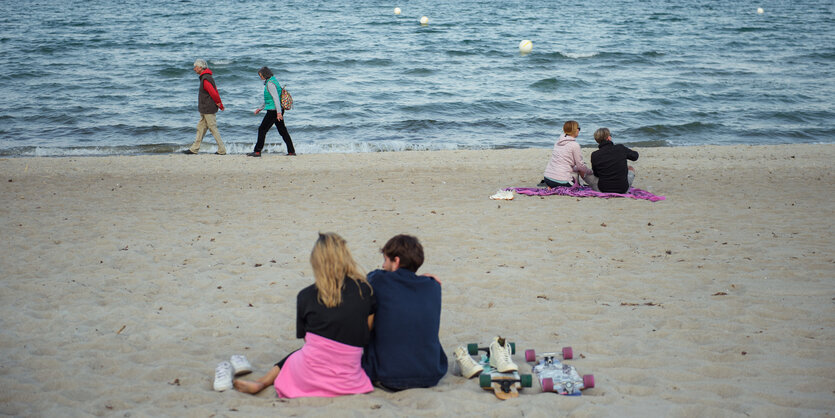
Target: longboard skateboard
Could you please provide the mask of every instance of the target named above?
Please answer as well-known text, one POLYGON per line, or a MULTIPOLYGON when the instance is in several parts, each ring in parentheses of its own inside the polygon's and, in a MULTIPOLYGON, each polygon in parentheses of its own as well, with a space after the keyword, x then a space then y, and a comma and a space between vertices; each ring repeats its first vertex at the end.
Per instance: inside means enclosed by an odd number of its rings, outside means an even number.
MULTIPOLYGON (((549 352, 537 356, 534 350, 530 349, 525 352, 526 361, 534 363, 532 370, 540 382, 542 390, 546 392, 553 392, 564 395, 573 396, 581 395, 582 390, 594 387, 594 375, 579 375, 574 366, 568 365, 563 363, 557 358, 558 353, 549 352)), ((573 353, 571 347, 564 347, 562 353, 563 360, 568 360, 573 358, 573 353)))
POLYGON ((493 390, 496 397, 502 400, 518 397, 518 390, 524 387, 532 387, 532 375, 526 374, 521 375, 517 372, 502 373, 494 369, 487 370, 488 365, 483 373, 479 377, 479 383, 482 388, 486 390, 493 390))
MULTIPOLYGON (((482 388, 486 390, 492 390, 497 398, 504 400, 511 398, 518 397, 518 390, 522 388, 532 386, 532 375, 528 374, 519 374, 518 371, 510 372, 500 372, 490 366, 489 357, 490 351, 489 347, 480 347, 475 343, 470 343, 467 346, 469 355, 478 355, 479 351, 483 351, 479 363, 484 369, 479 378, 479 383, 482 388)), ((515 343, 508 342, 512 354, 515 354, 515 343)))

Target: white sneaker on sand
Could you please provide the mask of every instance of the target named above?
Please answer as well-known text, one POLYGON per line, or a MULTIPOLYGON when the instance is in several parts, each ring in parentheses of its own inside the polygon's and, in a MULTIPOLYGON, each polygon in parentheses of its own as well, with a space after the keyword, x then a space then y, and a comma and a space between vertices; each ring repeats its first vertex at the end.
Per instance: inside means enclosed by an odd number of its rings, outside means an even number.
POLYGON ((215 372, 215 377, 213 387, 215 391, 219 391, 221 392, 232 388, 233 386, 232 380, 233 370, 231 363, 227 361, 223 361, 217 365, 215 372))
POLYGON ((490 345, 489 347, 490 353, 490 360, 489 362, 490 366, 501 372, 509 372, 518 371, 518 366, 511 360, 511 348, 504 338, 496 337, 490 345))
POLYGON ((233 371, 233 375, 237 376, 253 372, 252 371, 252 367, 251 365, 244 355, 232 355, 230 361, 233 371))
POLYGON ((509 190, 500 190, 493 194, 490 198, 490 199, 495 200, 513 200, 514 196, 513 191, 509 190))
POLYGON ((459 368, 463 376, 467 378, 471 378, 479 374, 483 371, 483 366, 474 361, 467 351, 463 346, 459 346, 454 351, 454 356, 459 366, 459 368))

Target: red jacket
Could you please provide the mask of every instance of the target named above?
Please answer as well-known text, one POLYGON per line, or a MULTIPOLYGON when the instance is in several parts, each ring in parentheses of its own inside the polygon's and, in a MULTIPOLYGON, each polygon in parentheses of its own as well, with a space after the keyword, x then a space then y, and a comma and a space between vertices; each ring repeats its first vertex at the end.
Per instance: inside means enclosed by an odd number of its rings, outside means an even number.
MULTIPOLYGON (((225 110, 218 92, 212 84, 207 80, 203 80, 203 87, 217 105, 220 110, 225 110)), ((210 69, 206 69, 198 75, 201 76, 207 73, 212 76, 212 72, 210 69)))

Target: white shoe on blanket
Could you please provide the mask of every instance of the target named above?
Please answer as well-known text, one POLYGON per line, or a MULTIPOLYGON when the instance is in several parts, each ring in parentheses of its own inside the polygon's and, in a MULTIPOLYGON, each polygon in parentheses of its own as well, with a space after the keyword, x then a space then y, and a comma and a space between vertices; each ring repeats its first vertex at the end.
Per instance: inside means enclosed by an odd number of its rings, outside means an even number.
POLYGON ((510 190, 500 190, 493 194, 490 198, 490 199, 495 200, 512 200, 514 199, 514 195, 512 191, 510 190))
POLYGON ((237 376, 253 372, 252 371, 252 367, 250 363, 244 355, 232 355, 230 361, 233 371, 233 375, 237 376))

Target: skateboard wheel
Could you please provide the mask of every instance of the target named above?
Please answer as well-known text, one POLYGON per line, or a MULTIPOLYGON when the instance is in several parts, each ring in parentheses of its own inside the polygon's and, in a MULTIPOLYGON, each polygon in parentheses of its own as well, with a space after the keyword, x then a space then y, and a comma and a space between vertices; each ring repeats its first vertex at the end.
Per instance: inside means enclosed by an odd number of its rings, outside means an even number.
POLYGON ((511 350, 511 354, 514 355, 516 354, 516 349, 515 342, 511 342, 509 343, 511 350))
POLYGON ((542 386, 542 390, 545 392, 553 392, 554 390, 553 379, 551 378, 544 378, 541 382, 542 386))
POLYGON ((479 377, 479 383, 482 388, 490 388, 492 384, 492 376, 488 373, 486 374, 481 374, 479 377))
POLYGON ((471 343, 467 345, 467 347, 469 355, 477 355, 478 353, 478 344, 474 343, 471 343))
POLYGON ((522 387, 532 387, 532 375, 528 374, 523 374, 521 375, 520 376, 520 382, 522 387))
POLYGON ((588 389, 589 388, 594 388, 595 386, 594 376, 592 375, 583 375, 583 382, 584 388, 588 389))
POLYGON ((533 349, 527 349, 525 352, 525 358, 527 362, 532 362, 536 361, 536 357, 535 350, 533 349))
POLYGON ((564 359, 568 360, 573 358, 573 351, 571 347, 565 347, 562 349, 563 357, 564 359))

